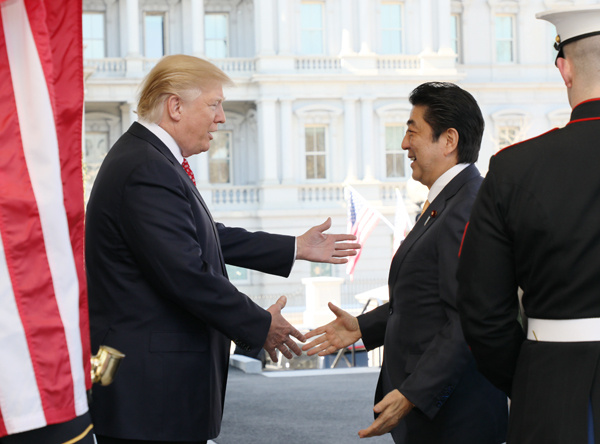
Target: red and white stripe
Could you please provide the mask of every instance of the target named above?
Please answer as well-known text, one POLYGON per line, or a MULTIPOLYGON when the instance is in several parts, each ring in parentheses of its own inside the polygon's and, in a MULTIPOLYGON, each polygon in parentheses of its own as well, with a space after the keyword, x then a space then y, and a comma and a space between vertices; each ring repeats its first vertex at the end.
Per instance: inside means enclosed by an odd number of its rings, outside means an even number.
POLYGON ((355 190, 348 186, 346 189, 346 196, 348 208, 348 232, 357 237, 357 242, 361 244, 362 248, 358 250, 356 255, 348 258, 346 272, 353 281, 355 268, 357 263, 360 258, 367 239, 380 220, 380 214, 355 190))
POLYGON ((81 0, 0 0, 0 210, 0 437, 70 420, 88 411, 85 389, 90 387, 90 355, 86 284, 83 263, 83 197, 82 160, 83 80, 81 22, 81 0))

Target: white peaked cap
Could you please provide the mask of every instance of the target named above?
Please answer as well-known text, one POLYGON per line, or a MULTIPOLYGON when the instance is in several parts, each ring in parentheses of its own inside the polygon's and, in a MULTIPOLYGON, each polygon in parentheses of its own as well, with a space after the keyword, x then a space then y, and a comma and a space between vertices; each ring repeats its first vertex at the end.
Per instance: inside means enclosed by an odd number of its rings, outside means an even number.
POLYGON ((537 13, 535 18, 545 20, 555 25, 557 33, 555 47, 559 52, 558 57, 563 57, 562 49, 565 44, 584 38, 600 34, 600 4, 594 4, 592 5, 586 5, 570 6, 537 13))

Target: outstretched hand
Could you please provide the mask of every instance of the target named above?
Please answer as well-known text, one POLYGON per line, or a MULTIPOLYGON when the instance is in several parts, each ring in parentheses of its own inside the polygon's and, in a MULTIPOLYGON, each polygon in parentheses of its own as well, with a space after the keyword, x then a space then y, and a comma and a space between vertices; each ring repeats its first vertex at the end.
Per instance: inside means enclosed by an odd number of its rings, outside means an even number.
POLYGON ((310 356, 318 353, 321 357, 335 352, 356 342, 362 336, 357 318, 351 315, 347 312, 329 302, 328 305, 330 310, 336 315, 336 319, 330 323, 313 330, 306 334, 307 339, 315 336, 322 335, 303 346, 301 350, 308 351, 306 354, 310 356))
POLYGON ((356 236, 348 234, 325 234, 324 232, 330 228, 332 224, 331 218, 328 218, 323 224, 310 228, 307 232, 302 235, 297 237, 297 254, 295 258, 315 262, 341 264, 348 262, 347 257, 356 255, 361 246, 355 242, 345 242, 347 241, 356 241, 356 236))
POLYGON ((370 426, 366 429, 360 430, 358 434, 360 438, 365 438, 382 435, 389 432, 398 425, 401 419, 405 416, 412 410, 414 406, 399 390, 395 389, 386 395, 379 403, 374 406, 373 410, 378 416, 370 426))
POLYGON ((297 338, 300 342, 305 342, 306 338, 281 315, 281 310, 285 307, 287 300, 286 296, 281 296, 276 303, 271 306, 266 310, 271 313, 272 319, 266 341, 263 347, 267 352, 273 362, 278 362, 277 351, 278 349, 286 358, 291 359, 293 356, 291 350, 299 357, 302 353, 299 347, 290 336, 297 338))

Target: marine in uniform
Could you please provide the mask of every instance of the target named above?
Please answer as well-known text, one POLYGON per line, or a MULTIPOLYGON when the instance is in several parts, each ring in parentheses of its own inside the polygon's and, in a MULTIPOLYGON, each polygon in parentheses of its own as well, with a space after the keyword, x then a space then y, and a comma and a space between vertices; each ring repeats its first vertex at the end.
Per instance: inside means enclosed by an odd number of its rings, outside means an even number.
POLYGON ((566 126, 502 150, 491 159, 489 170, 476 199, 462 245, 458 271, 458 307, 465 336, 482 373, 511 397, 508 444, 600 443, 600 175, 597 170, 600 165, 600 4, 573 7, 541 13, 536 16, 552 23, 557 27, 557 66, 565 83, 572 111, 570 121, 566 126), (523 290, 522 303, 527 320, 525 327, 519 319, 519 288, 523 290))

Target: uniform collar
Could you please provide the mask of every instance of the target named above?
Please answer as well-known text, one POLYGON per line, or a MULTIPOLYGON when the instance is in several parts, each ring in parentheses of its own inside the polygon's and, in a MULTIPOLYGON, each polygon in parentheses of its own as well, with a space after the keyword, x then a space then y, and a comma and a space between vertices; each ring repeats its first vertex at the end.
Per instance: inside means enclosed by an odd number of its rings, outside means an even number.
POLYGON ((589 118, 600 117, 600 98, 593 98, 580 103, 573 108, 571 115, 570 122, 589 118))

